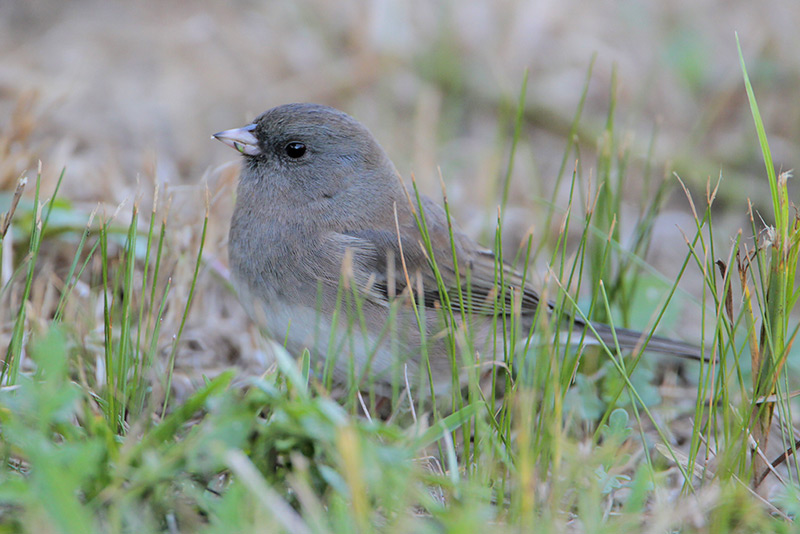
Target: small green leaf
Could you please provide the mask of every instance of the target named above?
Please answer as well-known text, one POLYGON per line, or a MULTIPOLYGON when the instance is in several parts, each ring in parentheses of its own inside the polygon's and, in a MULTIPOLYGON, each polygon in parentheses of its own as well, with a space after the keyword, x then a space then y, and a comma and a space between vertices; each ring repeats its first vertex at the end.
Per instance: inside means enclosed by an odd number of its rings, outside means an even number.
POLYGON ((485 409, 486 405, 484 401, 478 401, 468 405, 439 421, 437 425, 430 427, 424 434, 418 438, 414 444, 414 448, 423 448, 433 443, 442 437, 445 432, 452 432, 464 425, 482 409, 485 409))

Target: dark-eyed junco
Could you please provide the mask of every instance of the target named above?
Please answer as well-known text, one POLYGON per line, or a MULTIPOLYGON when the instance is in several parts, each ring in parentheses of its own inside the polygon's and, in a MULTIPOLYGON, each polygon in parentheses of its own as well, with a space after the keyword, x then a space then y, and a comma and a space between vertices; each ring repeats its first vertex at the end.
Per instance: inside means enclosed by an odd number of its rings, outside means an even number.
MULTIPOLYGON (((213 134, 215 138, 238 150, 244 156, 230 232, 229 249, 232 278, 249 316, 295 356, 308 349, 314 362, 326 361, 335 379, 356 378, 358 387, 374 384, 381 388, 402 377, 430 371, 434 387, 441 389, 453 384, 453 370, 467 362, 492 361, 503 342, 503 318, 515 317, 524 341, 540 301, 537 292, 523 283, 523 277, 508 266, 498 266, 495 256, 455 228, 450 231, 444 209, 424 195, 419 203, 411 201, 391 160, 365 126, 341 111, 315 104, 287 104, 268 110, 246 126, 213 134), (424 215, 430 247, 426 248, 415 214, 424 215)), ((648 340, 646 334, 594 323, 594 335, 582 320, 574 318, 577 334, 585 330, 589 340, 599 338, 614 350, 615 340, 622 349, 633 349, 648 340)), ((646 350, 699 359, 702 351, 692 345, 654 336, 647 343, 646 350)))

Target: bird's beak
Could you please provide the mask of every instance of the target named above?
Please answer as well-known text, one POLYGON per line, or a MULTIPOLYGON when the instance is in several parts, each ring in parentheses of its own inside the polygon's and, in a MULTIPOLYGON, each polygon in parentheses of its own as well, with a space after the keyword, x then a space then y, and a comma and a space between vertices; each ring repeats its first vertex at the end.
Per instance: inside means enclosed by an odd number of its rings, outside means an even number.
POLYGON ((251 156, 255 156, 261 153, 256 136, 252 133, 256 127, 255 123, 240 128, 232 129, 219 132, 212 135, 212 137, 230 146, 243 154, 251 156))

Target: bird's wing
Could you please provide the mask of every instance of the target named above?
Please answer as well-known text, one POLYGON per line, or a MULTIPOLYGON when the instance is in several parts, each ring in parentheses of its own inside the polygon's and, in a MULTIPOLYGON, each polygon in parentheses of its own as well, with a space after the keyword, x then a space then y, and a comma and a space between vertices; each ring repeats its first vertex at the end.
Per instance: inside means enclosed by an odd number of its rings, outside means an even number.
POLYGON ((441 308, 441 299, 446 298, 454 311, 464 310, 473 315, 495 315, 510 314, 515 309, 524 315, 532 315, 538 307, 539 298, 536 292, 525 285, 523 277, 511 267, 498 261, 491 251, 483 249, 456 228, 450 229, 444 210, 436 203, 423 196, 423 208, 430 247, 426 246, 412 213, 406 209, 398 209, 396 220, 366 229, 329 233, 323 246, 324 254, 339 258, 344 270, 368 298, 385 304, 395 295, 401 295, 410 285, 419 303, 431 308, 441 308))

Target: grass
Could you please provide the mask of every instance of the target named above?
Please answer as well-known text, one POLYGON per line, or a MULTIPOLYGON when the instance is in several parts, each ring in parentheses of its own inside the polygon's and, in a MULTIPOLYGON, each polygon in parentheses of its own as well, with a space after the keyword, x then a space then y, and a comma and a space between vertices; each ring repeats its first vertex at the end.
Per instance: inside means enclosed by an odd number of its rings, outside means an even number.
MULTIPOLYGON (((554 190, 569 187, 568 206, 549 205, 545 220, 560 230, 525 242, 513 262, 525 272, 542 254, 550 257, 542 298, 556 303, 554 317, 539 313, 533 341, 513 312, 518 296, 498 292, 495 306, 499 335, 492 343, 503 364, 489 367, 489 388, 482 388, 473 332, 454 327, 448 341, 455 385, 460 367, 468 369, 467 386, 438 399, 424 371, 412 403, 385 420, 363 414, 375 412, 376 396, 356 394, 363 377, 351 373, 348 393, 336 401, 322 386, 333 381, 305 355, 289 354, 276 345, 276 367, 268 373, 236 380, 231 370, 209 379, 185 400, 171 401, 172 374, 203 262, 203 246, 209 226, 208 209, 195 243, 183 250, 174 243, 167 203, 156 203, 144 225, 134 203, 127 224, 118 215, 88 214, 83 232, 50 232, 51 215, 60 207, 56 198, 41 203, 38 179, 31 207, 9 202, 9 222, 28 226, 26 242, 4 231, 0 251, 15 251, 16 271, 0 290, 0 318, 13 324, 0 387, 0 529, 9 532, 188 532, 471 532, 475 531, 600 532, 787 532, 793 529, 800 475, 795 457, 789 353, 796 335, 797 273, 800 225, 789 201, 787 173, 775 174, 753 92, 742 66, 773 202, 772 226, 764 229, 751 209, 753 241, 737 236, 729 250, 720 251, 712 222, 713 204, 722 182, 710 185, 702 203, 687 193, 697 224, 687 236, 682 272, 696 267, 704 274, 701 342, 714 362, 687 366, 689 402, 667 401, 653 381, 658 372, 677 380, 675 372, 609 346, 576 348, 554 335, 556 325, 571 314, 639 328, 655 328, 673 306, 679 280, 654 280, 637 259, 649 246, 651 225, 663 199, 666 178, 635 223, 619 218, 630 155, 615 130, 615 87, 612 79, 609 115, 599 143, 596 180, 577 165, 570 176, 564 171, 573 151, 568 143, 554 190), (45 284, 37 261, 47 246, 71 233, 73 250, 52 317, 31 310, 36 284, 45 284), (623 223, 638 227, 631 251, 618 244, 623 223), (82 307, 101 306, 103 323, 86 325, 82 307), (571 294, 590 293, 590 305, 579 307, 571 294), (643 301, 642 293, 658 288, 660 302, 643 301)), ((463 321, 471 296, 445 292, 438 274, 443 320, 453 326, 463 321)), ((363 324, 358 293, 342 283, 341 308, 358 336, 363 324)), ((520 96, 507 170, 497 188, 505 206, 525 102, 520 96)), ((503 210, 498 210, 493 248, 503 260, 503 210)), ((425 214, 415 188, 409 192, 425 237, 425 214)), ((399 400, 406 379, 400 371, 392 399, 399 400)), ((425 246, 435 272, 437 259, 428 237, 425 246)), ((506 273, 498 263, 495 276, 500 288, 506 273)), ((348 357, 346 345, 330 358, 348 357)), ((585 90, 572 129, 579 124, 585 90)))

